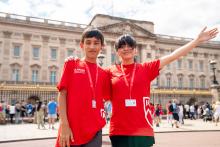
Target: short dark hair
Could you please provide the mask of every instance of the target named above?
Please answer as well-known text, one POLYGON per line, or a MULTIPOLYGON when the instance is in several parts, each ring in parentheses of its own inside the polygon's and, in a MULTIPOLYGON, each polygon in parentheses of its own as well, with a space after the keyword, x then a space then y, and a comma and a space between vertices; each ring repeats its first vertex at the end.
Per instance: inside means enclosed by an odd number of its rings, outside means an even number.
POLYGON ((100 30, 94 27, 90 27, 92 26, 88 27, 87 30, 86 28, 82 34, 81 38, 81 42, 83 43, 85 39, 86 38, 90 38, 94 37, 99 40, 101 41, 101 45, 104 45, 104 36, 100 30))
POLYGON ((123 45, 127 45, 133 48, 136 48, 136 42, 134 38, 130 35, 128 34, 123 34, 125 35, 121 35, 117 40, 115 43, 115 49, 117 50, 123 46, 123 45))

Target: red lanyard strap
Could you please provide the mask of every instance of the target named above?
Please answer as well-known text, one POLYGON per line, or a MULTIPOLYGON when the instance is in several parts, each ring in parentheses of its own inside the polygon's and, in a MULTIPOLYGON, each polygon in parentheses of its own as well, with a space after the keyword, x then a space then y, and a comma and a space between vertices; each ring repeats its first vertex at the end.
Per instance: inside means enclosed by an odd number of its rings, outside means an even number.
POLYGON ((92 81, 91 73, 88 66, 86 62, 84 62, 86 68, 86 72, 87 71, 90 84, 91 90, 92 88, 93 98, 91 99, 95 99, 96 94, 94 93, 96 93, 95 91, 96 85, 97 87, 98 75, 98 66, 96 66, 96 73, 95 84, 93 84, 93 79, 92 81))
POLYGON ((125 74, 124 69, 121 63, 121 70, 123 73, 123 77, 126 85, 129 89, 129 95, 131 100, 131 94, 134 82, 135 73, 136 69, 136 65, 137 66, 135 62, 134 66, 131 79, 130 84, 128 81, 125 74))

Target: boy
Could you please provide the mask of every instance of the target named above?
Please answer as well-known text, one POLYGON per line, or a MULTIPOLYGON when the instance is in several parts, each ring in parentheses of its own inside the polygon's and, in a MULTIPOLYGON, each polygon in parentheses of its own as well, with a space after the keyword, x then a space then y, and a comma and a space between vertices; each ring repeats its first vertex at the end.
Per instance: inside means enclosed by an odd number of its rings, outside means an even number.
POLYGON ((109 79, 107 73, 99 67, 97 66, 96 61, 98 55, 101 50, 104 46, 104 37, 102 33, 98 30, 94 28, 88 28, 83 32, 80 44, 81 49, 84 51, 85 55, 84 59, 75 59, 70 61, 66 61, 64 65, 63 72, 61 79, 57 87, 59 91, 59 96, 58 98, 60 114, 60 127, 57 140, 56 147, 101 147, 102 141, 102 134, 101 130, 105 125, 105 120, 103 103, 103 99, 109 96, 108 90, 111 89, 107 86, 111 85, 108 83, 109 79))

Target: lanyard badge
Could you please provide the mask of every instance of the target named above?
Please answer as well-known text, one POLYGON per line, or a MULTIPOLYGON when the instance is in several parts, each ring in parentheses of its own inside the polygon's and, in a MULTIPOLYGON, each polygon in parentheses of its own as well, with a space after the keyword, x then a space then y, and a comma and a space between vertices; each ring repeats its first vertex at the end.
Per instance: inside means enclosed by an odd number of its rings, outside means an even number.
POLYGON ((121 69, 123 73, 123 77, 126 85, 129 89, 129 99, 125 99, 125 106, 128 107, 136 107, 137 103, 136 105, 136 99, 132 99, 131 97, 132 87, 133 89, 134 79, 135 75, 136 67, 137 66, 135 62, 134 66, 131 79, 131 82, 129 83, 126 77, 122 64, 121 65, 121 69))
POLYGON ((136 105, 136 99, 125 99, 125 106, 128 107, 136 107, 137 103, 136 105))
POLYGON ((92 108, 96 108, 96 100, 94 98, 92 101, 92 108))

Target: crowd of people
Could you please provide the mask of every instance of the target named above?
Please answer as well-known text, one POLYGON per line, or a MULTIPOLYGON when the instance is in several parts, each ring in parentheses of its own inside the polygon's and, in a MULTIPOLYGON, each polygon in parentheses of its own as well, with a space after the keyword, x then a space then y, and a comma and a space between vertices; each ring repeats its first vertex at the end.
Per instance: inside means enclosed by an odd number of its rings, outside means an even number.
POLYGON ((192 103, 188 103, 184 104, 175 100, 170 100, 166 105, 167 118, 167 122, 171 124, 173 128, 174 127, 179 128, 182 123, 183 126, 184 122, 184 119, 189 119, 193 120, 200 119, 204 119, 202 120, 206 122, 208 121, 212 121, 216 123, 216 126, 219 120, 220 110, 220 104, 218 101, 214 103, 212 105, 207 102, 205 102, 199 105, 200 104, 192 103))
POLYGON ((49 127, 49 129, 54 129, 54 124, 56 119, 57 120, 59 115, 58 114, 58 107, 57 103, 54 98, 50 98, 52 99, 49 102, 45 101, 43 102, 39 100, 33 103, 24 101, 25 100, 10 103, 10 104, 5 103, 7 102, 1 101, 0 104, 0 124, 4 124, 9 123, 13 124, 30 123, 37 123, 38 130, 42 128, 45 129, 45 122, 48 121, 49 127))
MULTIPOLYGON (((167 104, 164 107, 160 104, 156 104, 150 103, 150 108, 154 122, 155 126, 159 127, 162 122, 162 117, 166 116, 167 123, 174 127, 178 128, 182 125, 184 125, 184 119, 188 119, 192 120, 201 119, 205 122, 214 122, 216 126, 218 125, 220 114, 220 102, 218 101, 214 103, 211 105, 210 103, 206 102, 199 104, 194 103, 190 104, 188 103, 184 104, 180 102, 179 102, 175 99, 171 100, 169 100, 167 104)), ((108 123, 112 114, 112 107, 110 102, 105 103, 106 118, 106 122, 108 123)))

